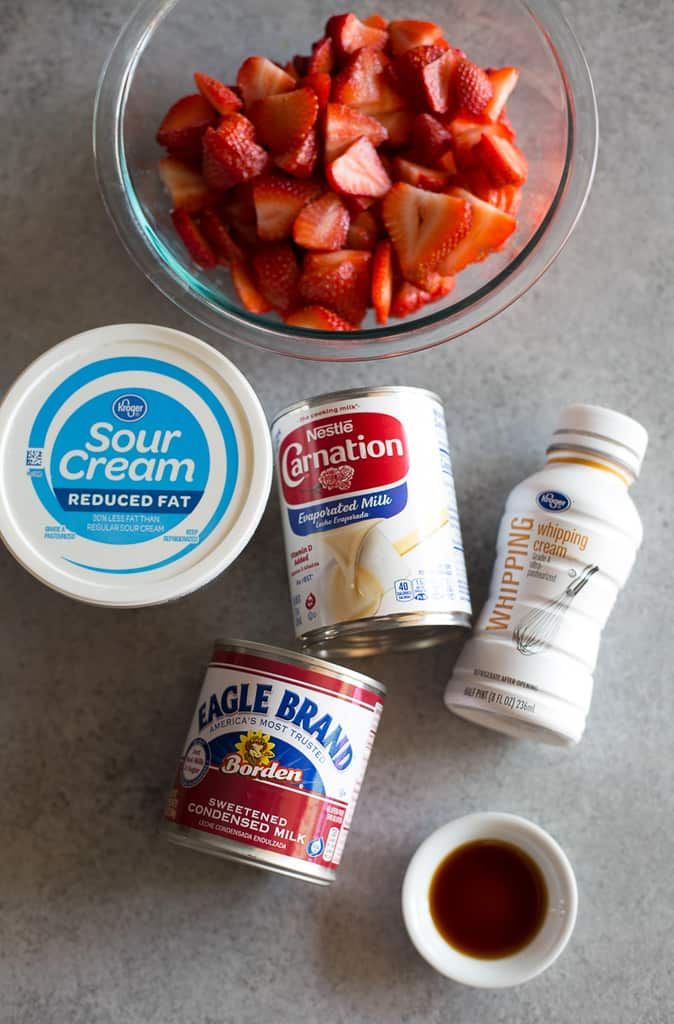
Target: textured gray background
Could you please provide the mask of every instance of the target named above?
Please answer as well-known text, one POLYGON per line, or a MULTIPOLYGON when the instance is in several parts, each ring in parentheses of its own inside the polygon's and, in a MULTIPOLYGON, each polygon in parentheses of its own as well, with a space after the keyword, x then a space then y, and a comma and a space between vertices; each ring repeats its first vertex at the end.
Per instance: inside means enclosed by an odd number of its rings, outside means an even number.
MULTIPOLYGON (((672 698, 672 361, 667 333, 674 313, 672 244, 673 182, 670 54, 673 37, 670 0, 573 2, 564 6, 586 49, 597 85, 603 138, 597 181, 581 225, 546 279, 507 313, 459 343, 387 365, 310 366, 231 346, 229 353, 252 381, 269 412, 305 393, 366 383, 431 383, 446 399, 472 587, 477 605, 484 596, 501 505, 509 488, 537 466, 558 409, 567 401, 592 400, 632 413, 648 426, 652 442, 635 496, 645 522, 645 543, 630 583, 606 629, 589 729, 581 746, 569 753, 513 742, 462 723, 441 710, 441 693, 460 642, 418 657, 380 658, 367 667, 389 685, 390 697, 339 881, 327 891, 171 848, 157 835, 162 806, 212 639, 221 632, 284 644, 291 640, 276 502, 272 502, 254 542, 227 576, 188 600, 158 610, 118 613, 77 605, 40 586, 1 551, 0 1007, 2 1024, 256 1024, 261 1020, 378 1024, 507 1022, 511 1024, 663 1024, 672 1020, 674 940, 672 698), (570 947, 553 969, 522 989, 499 994, 463 989, 436 976, 410 947, 400 920, 398 886, 414 846, 430 831, 452 816, 487 807, 530 815, 557 836, 574 862, 580 887, 580 916, 570 947)), ((1 0, 0 22, 2 282, 5 286, 0 389, 50 344, 88 327, 127 319, 198 330, 145 281, 123 252, 98 200, 91 166, 89 128, 94 85, 101 61, 131 4, 72 0, 1 0)))

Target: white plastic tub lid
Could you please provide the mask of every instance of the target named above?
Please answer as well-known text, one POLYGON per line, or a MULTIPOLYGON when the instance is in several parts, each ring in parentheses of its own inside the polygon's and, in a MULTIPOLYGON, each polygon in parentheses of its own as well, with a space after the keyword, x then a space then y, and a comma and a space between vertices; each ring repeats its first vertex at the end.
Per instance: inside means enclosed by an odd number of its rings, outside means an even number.
POLYGON ((97 328, 62 342, 32 363, 9 390, 0 408, 0 533, 9 550, 28 571, 57 591, 90 603, 120 607, 156 604, 178 598, 208 583, 234 561, 253 535, 268 500, 272 471, 271 443, 264 412, 252 388, 235 366, 215 349, 190 335, 152 325, 116 325, 97 328))

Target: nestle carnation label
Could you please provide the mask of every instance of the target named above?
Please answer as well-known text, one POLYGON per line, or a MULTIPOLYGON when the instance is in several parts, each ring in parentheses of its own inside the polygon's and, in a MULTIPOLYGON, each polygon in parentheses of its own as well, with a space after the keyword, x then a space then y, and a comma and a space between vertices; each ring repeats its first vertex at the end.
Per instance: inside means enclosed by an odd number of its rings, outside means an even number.
POLYGON ((298 636, 338 623, 410 612, 471 613, 444 413, 438 400, 427 392, 412 388, 392 388, 353 394, 332 400, 329 395, 283 414, 274 422, 273 431, 294 621, 298 636))

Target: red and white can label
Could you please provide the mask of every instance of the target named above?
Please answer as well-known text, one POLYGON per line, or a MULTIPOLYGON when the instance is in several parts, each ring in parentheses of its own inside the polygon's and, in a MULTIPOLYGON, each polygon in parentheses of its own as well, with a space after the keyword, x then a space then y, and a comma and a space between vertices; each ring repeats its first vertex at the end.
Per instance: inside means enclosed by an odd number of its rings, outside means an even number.
POLYGON ((329 673, 224 646, 218 647, 208 669, 168 803, 166 818, 174 823, 272 853, 280 854, 335 870, 338 866, 383 706, 383 694, 329 673))

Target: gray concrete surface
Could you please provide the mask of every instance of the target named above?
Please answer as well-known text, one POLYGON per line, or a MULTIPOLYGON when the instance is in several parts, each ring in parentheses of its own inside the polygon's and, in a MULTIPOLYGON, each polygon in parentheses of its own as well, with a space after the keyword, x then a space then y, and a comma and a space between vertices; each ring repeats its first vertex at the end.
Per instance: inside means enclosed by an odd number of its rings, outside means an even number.
MULTIPOLYGON (((434 653, 374 660, 367 668, 388 684, 390 697, 339 880, 327 891, 169 847, 157 833, 163 803, 212 639, 224 632, 288 645, 291 636, 276 502, 271 504, 254 541, 230 573, 192 598, 163 609, 118 613, 76 605, 39 585, 1 550, 0 1022, 6 1024, 249 1024, 270 1021, 340 1024, 669 1024, 674 1015, 674 827, 672 553, 674 382, 671 353, 673 193, 670 47, 674 38, 669 0, 571 2, 564 7, 584 44, 597 86, 603 134, 598 176, 586 213, 565 252, 539 285, 499 319, 452 346, 382 366, 306 366, 233 346, 228 350, 272 411, 303 394, 371 382, 431 383, 446 399, 475 605, 484 596, 501 505, 510 487, 537 465, 558 409, 568 401, 593 400, 629 412, 647 424, 652 442, 635 495, 645 523, 645 543, 630 583, 606 630, 587 736, 570 754, 511 741, 465 724, 441 710, 441 693, 461 639, 434 653), (522 989, 497 994, 461 988, 435 975, 411 948, 401 925, 398 887, 411 852, 429 831, 453 816, 486 807, 522 813, 544 825, 560 840, 577 868, 581 913, 570 947, 554 968, 522 989)), ((117 321, 158 322, 189 330, 195 326, 147 283, 125 255, 101 207, 92 173, 89 130, 95 76, 131 2, 6 0, 0 5, 2 344, 0 389, 50 344, 90 326, 117 321)))

